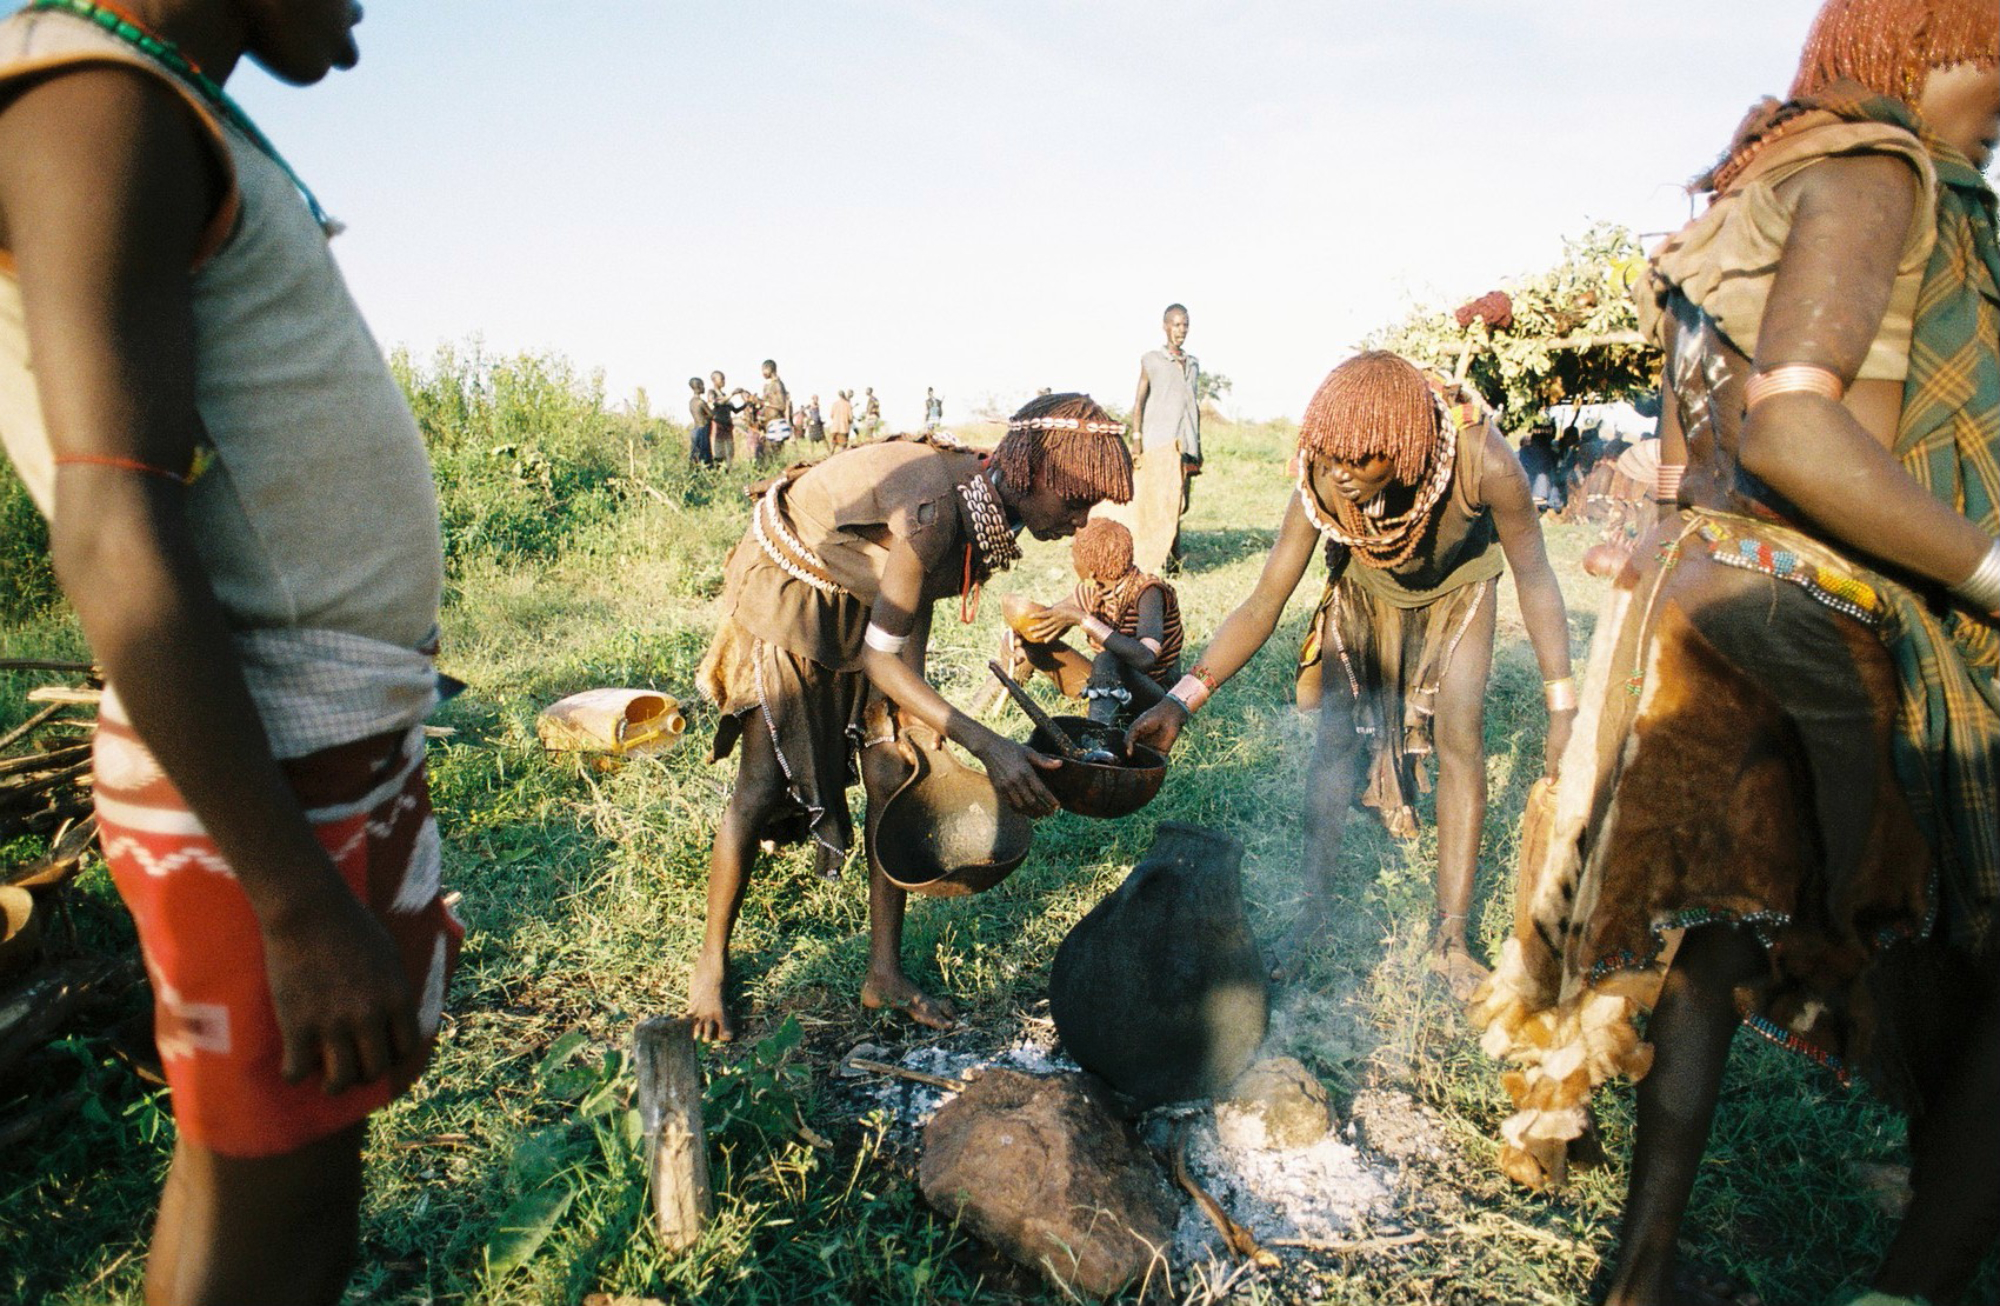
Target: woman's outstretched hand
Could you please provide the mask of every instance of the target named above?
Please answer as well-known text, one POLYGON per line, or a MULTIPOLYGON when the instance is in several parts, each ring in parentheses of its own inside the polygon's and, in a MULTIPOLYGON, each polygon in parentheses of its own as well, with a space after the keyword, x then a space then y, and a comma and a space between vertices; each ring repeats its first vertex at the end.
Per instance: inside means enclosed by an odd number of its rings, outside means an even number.
POLYGON ((1164 756, 1170 752, 1189 716, 1186 710, 1176 699, 1169 697, 1161 700, 1137 719, 1126 733, 1125 746, 1128 757, 1137 744, 1154 749, 1164 756))
POLYGON ((1060 762, 1012 741, 997 737, 983 750, 976 754, 1003 801, 1013 808, 1031 817, 1047 816, 1057 808, 1056 800, 1042 781, 1039 772, 1059 769, 1060 762))

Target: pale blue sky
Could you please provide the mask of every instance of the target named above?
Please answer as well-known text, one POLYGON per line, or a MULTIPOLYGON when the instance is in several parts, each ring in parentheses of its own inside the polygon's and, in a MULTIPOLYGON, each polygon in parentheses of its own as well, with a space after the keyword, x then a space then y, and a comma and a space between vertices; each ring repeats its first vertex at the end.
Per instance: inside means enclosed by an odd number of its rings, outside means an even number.
POLYGON ((492 349, 554 348, 678 415, 688 375, 720 367, 746 382, 773 355, 796 392, 875 385, 893 422, 915 422, 926 383, 946 396, 948 420, 988 395, 1008 406, 1045 384, 1129 404, 1140 352, 1158 343, 1158 312, 1176 298, 1192 308, 1191 350, 1236 381, 1234 406, 1251 416, 1298 412, 1325 371, 1360 337, 1420 298, 1468 298, 1557 256, 1560 238, 1601 217, 1659 232, 1688 216, 1680 183, 1712 158, 1755 95, 1784 90, 1817 0, 1317 0, 928 1, 924 0, 369 0, 359 69, 300 93, 245 67, 231 88, 350 230, 334 246, 379 337, 420 350, 480 332, 492 349))

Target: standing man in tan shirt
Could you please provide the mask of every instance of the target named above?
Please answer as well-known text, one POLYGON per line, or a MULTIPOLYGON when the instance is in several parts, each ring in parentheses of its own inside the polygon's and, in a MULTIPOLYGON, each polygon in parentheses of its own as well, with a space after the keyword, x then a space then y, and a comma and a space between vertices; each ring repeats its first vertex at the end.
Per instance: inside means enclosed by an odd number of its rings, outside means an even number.
POLYGON ((851 391, 841 390, 829 411, 827 428, 834 451, 838 452, 848 446, 853 427, 854 417, 851 391))
POLYGON ((1179 568, 1179 524, 1186 507, 1188 478, 1199 472, 1201 460, 1198 392, 1199 362, 1183 348, 1189 329, 1188 310, 1176 302, 1163 311, 1164 348, 1145 353, 1132 411, 1135 453, 1135 492, 1130 506, 1100 509, 1100 514, 1122 522, 1133 532, 1136 564, 1147 573, 1171 573, 1179 568))

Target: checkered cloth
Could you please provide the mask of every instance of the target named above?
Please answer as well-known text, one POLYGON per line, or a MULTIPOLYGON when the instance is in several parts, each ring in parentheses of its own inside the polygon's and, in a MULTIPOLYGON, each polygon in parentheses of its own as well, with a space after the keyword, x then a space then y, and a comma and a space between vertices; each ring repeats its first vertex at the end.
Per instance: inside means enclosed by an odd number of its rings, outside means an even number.
MULTIPOLYGON (((1852 119, 1893 123, 1921 136, 1936 165, 1940 183, 1937 243, 1921 289, 1896 453, 1907 471, 1937 497, 1991 534, 2000 535, 2000 281, 2000 240, 1996 239, 1996 196, 1982 174, 1895 101, 1877 98, 1821 105, 1852 119)), ((1903 788, 1937 858, 1953 939, 1966 946, 1983 946, 2000 902, 2000 686, 2000 637, 1993 620, 1883 578, 1870 577, 1890 603, 1892 617, 1881 632, 1898 670, 1903 692, 1896 762, 1903 788)))
MULTIPOLYGON (((421 723, 439 703, 437 675, 433 660, 435 648, 413 649, 349 633, 319 629, 268 629, 236 632, 233 640, 250 694, 257 707, 273 756, 281 760, 298 759, 331 747, 421 723)), ((103 711, 107 718, 124 722, 126 718, 113 686, 106 689, 103 711)))

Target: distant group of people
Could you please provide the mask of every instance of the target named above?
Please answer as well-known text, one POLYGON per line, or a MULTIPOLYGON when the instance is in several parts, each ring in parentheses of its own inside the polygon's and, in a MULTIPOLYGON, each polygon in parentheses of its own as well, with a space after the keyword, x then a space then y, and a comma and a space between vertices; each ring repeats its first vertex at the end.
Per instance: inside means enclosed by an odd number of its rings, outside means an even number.
MULTIPOLYGON (((878 438, 882 425, 880 402, 872 387, 865 387, 858 416, 853 390, 841 390, 823 413, 819 395, 810 395, 802 404, 795 401, 780 375, 776 361, 768 358, 761 363, 762 385, 755 394, 743 387, 729 388, 724 371, 712 371, 706 384, 700 377, 689 377, 690 458, 699 465, 710 466, 740 460, 755 463, 781 455, 794 437, 840 451, 854 442, 878 438)), ((930 415, 933 407, 942 412, 934 392, 928 392, 926 430, 936 429, 930 415)))
POLYGON ((1532 498, 1540 511, 1562 515, 1565 520, 1600 520, 1603 512, 1597 508, 1619 459, 1631 450, 1654 439, 1651 435, 1637 442, 1572 425, 1558 434, 1555 423, 1543 418, 1518 440, 1518 456, 1529 479, 1532 498))

